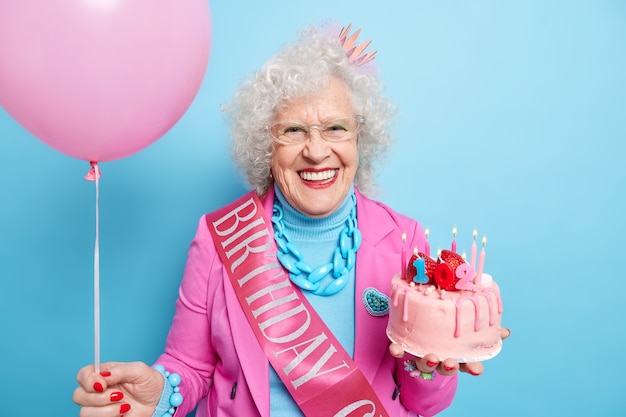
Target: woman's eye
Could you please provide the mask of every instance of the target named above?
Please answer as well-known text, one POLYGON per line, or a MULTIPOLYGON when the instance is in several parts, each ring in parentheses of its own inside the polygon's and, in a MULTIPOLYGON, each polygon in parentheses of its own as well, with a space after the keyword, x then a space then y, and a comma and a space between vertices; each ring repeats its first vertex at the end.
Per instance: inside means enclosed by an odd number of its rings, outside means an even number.
POLYGON ((332 125, 328 127, 324 130, 331 131, 347 131, 347 129, 345 126, 341 125, 332 125))

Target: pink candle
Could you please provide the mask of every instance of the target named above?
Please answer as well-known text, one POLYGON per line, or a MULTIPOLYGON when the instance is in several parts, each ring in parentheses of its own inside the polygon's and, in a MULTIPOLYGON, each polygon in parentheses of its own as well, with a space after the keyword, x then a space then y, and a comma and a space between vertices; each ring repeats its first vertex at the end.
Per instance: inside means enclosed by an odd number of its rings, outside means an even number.
POLYGON ((482 276, 484 268, 485 257, 485 253, 486 237, 483 237, 482 242, 482 246, 483 246, 479 256, 478 264, 478 268, 475 280, 475 284, 477 285, 481 285, 482 276))
POLYGON ((406 256, 406 233, 403 233, 402 236, 401 260, 401 279, 405 279, 407 263, 406 256))
POLYGON ((452 230, 453 238, 451 246, 451 251, 456 253, 456 239, 457 228, 455 227, 454 226, 452 230))
POLYGON ((425 243, 425 254, 426 256, 430 256, 430 245, 428 240, 429 236, 429 230, 428 227, 425 231, 426 242, 425 243))
POLYGON ((474 229, 473 234, 473 242, 471 247, 470 264, 475 271, 476 268, 476 261, 477 247, 476 243, 477 231, 478 230, 474 229))

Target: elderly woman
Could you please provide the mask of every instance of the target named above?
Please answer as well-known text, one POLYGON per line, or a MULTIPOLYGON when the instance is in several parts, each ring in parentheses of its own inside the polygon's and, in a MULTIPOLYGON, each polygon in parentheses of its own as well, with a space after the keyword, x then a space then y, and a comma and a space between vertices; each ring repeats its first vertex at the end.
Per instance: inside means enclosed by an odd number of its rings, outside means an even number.
POLYGON ((238 92, 228 110, 232 118, 233 154, 254 191, 222 210, 203 216, 191 246, 165 351, 154 368, 141 363, 105 363, 98 374, 91 365, 80 370, 74 400, 82 407, 80 416, 140 416, 185 415, 197 407, 197 416, 263 416, 434 415, 450 405, 456 390, 458 370, 477 375, 483 371, 481 363, 459 364, 453 359, 438 358, 435 352, 410 363, 424 373, 414 377, 405 370, 404 352, 385 337, 386 317, 371 312, 361 299, 364 291, 371 287, 387 294, 398 264, 401 235, 405 231, 410 247, 424 248, 425 238, 418 223, 363 195, 373 187, 373 163, 389 145, 390 104, 380 95, 380 86, 365 52, 354 53, 353 38, 312 28, 302 34, 301 39, 274 57, 238 92))

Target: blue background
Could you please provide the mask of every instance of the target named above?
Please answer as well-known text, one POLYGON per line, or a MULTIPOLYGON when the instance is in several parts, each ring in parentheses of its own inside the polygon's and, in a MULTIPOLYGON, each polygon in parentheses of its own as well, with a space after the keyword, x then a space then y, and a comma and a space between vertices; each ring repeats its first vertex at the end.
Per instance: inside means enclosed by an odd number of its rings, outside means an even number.
MULTIPOLYGON (((197 98, 179 123, 151 147, 123 160, 101 164, 101 222, 102 360, 154 360, 163 347, 188 247, 201 214, 221 206, 244 192, 244 186, 229 159, 228 135, 219 105, 229 101, 239 82, 308 24, 329 18, 363 28, 362 39, 371 39, 387 94, 398 107, 395 147, 380 169, 378 198, 429 226, 433 248, 449 246, 452 226, 457 226, 459 251, 469 251, 473 227, 488 238, 486 268, 500 283, 505 303, 504 323, 513 330, 500 356, 485 363, 486 372, 479 378, 462 375, 456 401, 442 416, 626 416, 622 363, 626 347, 623 337, 626 306, 622 291, 626 202, 624 196, 624 142, 626 131, 626 3, 618 0, 560 1, 354 1, 320 0, 306 4, 289 1, 268 0, 261 2, 212 2, 213 42, 209 67, 197 98)), ((93 361, 92 291, 95 187, 83 179, 89 164, 63 155, 41 143, 0 109, 0 338, 2 414, 20 416, 77 415, 78 409, 71 400, 77 369, 93 361)))

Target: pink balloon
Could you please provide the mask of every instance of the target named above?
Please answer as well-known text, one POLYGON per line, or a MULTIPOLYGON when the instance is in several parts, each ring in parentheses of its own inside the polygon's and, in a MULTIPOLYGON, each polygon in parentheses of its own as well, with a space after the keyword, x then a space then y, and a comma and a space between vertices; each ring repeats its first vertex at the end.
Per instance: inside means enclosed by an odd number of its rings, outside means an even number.
POLYGON ((10 115, 37 138, 64 154, 87 161, 110 161, 128 156, 151 144, 165 134, 183 115, 198 92, 208 63, 211 41, 211 21, 208 0, 0 0, 0 103, 10 115))

